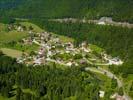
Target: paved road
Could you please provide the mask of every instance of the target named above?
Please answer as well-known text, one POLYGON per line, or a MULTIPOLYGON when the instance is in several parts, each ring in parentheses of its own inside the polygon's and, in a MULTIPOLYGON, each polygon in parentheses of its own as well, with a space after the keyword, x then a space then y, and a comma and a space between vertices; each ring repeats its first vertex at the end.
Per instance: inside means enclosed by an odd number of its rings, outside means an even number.
MULTIPOLYGON (((107 76, 112 79, 113 78, 117 80, 118 86, 119 87, 123 87, 123 82, 116 76, 112 73, 107 70, 104 69, 100 67, 96 68, 89 67, 85 68, 86 71, 90 71, 98 73, 103 74, 107 76)), ((131 97, 129 97, 124 91, 124 94, 125 100, 132 100, 131 97)))
POLYGON ((123 85, 122 81, 118 78, 112 73, 104 69, 99 67, 98 68, 94 68, 88 67, 84 70, 88 71, 89 69, 90 71, 100 73, 105 75, 112 79, 113 78, 117 80, 118 86, 118 87, 122 87, 123 85))
MULTIPOLYGON (((83 23, 91 23, 98 24, 99 22, 99 20, 91 20, 83 19, 69 18, 65 18, 61 19, 51 19, 48 21, 54 21, 63 23, 61 22, 70 22, 74 23, 78 22, 83 23)), ((127 22, 122 22, 108 21, 110 22, 105 22, 105 25, 109 25, 118 26, 124 27, 133 28, 133 24, 131 24, 127 22)))

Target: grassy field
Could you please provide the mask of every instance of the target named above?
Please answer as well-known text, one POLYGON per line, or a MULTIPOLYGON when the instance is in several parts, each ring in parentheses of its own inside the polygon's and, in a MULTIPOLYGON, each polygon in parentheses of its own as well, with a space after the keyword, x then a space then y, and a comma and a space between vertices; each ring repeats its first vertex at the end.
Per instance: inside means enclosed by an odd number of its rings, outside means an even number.
POLYGON ((105 92, 108 88, 109 90, 109 88, 111 84, 111 79, 104 75, 97 73, 95 73, 99 79, 103 81, 104 82, 102 86, 101 84, 101 90, 102 88, 105 92))
POLYGON ((70 38, 66 36, 58 35, 53 33, 53 35, 58 36, 61 42, 65 43, 70 42, 74 42, 74 39, 72 38, 70 38))
POLYGON ((6 98, 0 95, 0 100, 16 100, 15 96, 11 98, 6 98))
POLYGON ((22 32, 17 32, 19 31, 15 30, 8 31, 8 26, 9 25, 0 23, 0 43, 5 43, 13 41, 17 41, 27 36, 28 35, 26 31, 22 32))
POLYGON ((28 35, 26 32, 19 32, 15 31, 12 31, 8 32, 4 32, 0 33, 0 43, 7 43, 12 41, 16 41, 20 40, 28 35))
POLYGON ((33 27, 33 31, 37 32, 41 32, 45 31, 38 26, 29 22, 22 22, 19 24, 26 26, 26 28, 29 28, 31 25, 33 27))
POLYGON ((101 54, 104 50, 101 48, 95 45, 91 44, 90 45, 90 49, 94 51, 99 54, 101 54))
MULTIPOLYGON (((15 30, 9 31, 7 31, 7 25, 5 24, 0 23, 0 43, 7 43, 8 42, 21 40, 23 38, 28 36, 28 31, 19 32, 15 30)), ((20 22, 20 24, 26 26, 26 28, 29 28, 31 25, 33 27, 33 31, 38 32, 42 32, 43 30, 41 28, 34 24, 27 22, 20 22)))
POLYGON ((4 31, 6 26, 8 26, 2 23, 0 23, 0 32, 4 31))
POLYGON ((4 24, 0 23, 0 42, 1 44, 6 43, 13 41, 17 41, 27 36, 28 35, 27 32, 23 31, 25 32, 19 32, 16 30, 8 31, 8 29, 7 24, 4 24))
POLYGON ((131 86, 133 85, 132 83, 133 83, 133 74, 128 75, 128 77, 123 79, 125 90, 133 98, 133 91, 130 91, 131 86), (130 91, 130 92, 129 91, 130 91))
POLYGON ((0 50, 2 50, 2 52, 8 56, 10 56, 14 58, 21 57, 22 56, 22 52, 17 50, 5 48, 1 48, 0 50))

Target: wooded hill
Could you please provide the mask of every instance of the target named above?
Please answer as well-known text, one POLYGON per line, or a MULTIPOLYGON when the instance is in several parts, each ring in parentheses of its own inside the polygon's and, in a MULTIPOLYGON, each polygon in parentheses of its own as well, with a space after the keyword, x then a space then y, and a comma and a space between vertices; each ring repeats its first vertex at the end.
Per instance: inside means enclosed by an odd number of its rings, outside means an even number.
POLYGON ((99 19, 99 18, 104 16, 111 17, 114 19, 112 20, 121 21, 133 22, 133 0, 11 0, 13 1, 7 0, 0 0, 0 13, 4 16, 16 17, 27 18, 64 18, 65 17, 81 18, 95 19, 99 19))

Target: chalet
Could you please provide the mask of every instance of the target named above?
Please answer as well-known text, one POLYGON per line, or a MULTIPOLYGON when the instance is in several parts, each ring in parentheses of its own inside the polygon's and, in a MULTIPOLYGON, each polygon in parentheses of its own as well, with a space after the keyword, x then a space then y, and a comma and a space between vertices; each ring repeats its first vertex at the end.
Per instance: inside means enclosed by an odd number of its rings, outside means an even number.
POLYGON ((72 66, 72 62, 69 62, 65 65, 69 66, 72 66))
POLYGON ((81 59, 80 62, 80 64, 87 64, 87 61, 85 59, 81 59))
POLYGON ((123 96, 119 96, 119 94, 116 98, 116 100, 126 100, 123 96))
POLYGON ((127 100, 125 96, 121 96, 117 94, 119 93, 116 93, 110 96, 111 99, 120 100, 127 100))
POLYGON ((123 63, 120 59, 116 57, 116 58, 111 59, 109 60, 109 64, 111 65, 115 64, 113 65, 122 65, 123 63))
POLYGON ((25 30, 20 26, 17 28, 17 31, 22 32, 25 30))
POLYGON ((104 91, 99 91, 99 97, 102 98, 104 97, 105 93, 104 91))
POLYGON ((107 23, 100 21, 99 20, 98 25, 105 25, 107 23))

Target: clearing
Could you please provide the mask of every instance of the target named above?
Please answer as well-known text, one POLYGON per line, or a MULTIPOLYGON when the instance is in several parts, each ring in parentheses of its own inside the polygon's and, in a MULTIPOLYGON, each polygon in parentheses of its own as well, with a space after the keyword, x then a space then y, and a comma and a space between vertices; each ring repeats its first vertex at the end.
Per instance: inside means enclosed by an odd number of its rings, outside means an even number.
POLYGON ((10 56, 14 58, 21 57, 22 56, 22 52, 17 50, 10 49, 6 48, 1 48, 0 50, 5 54, 8 56, 10 56))

